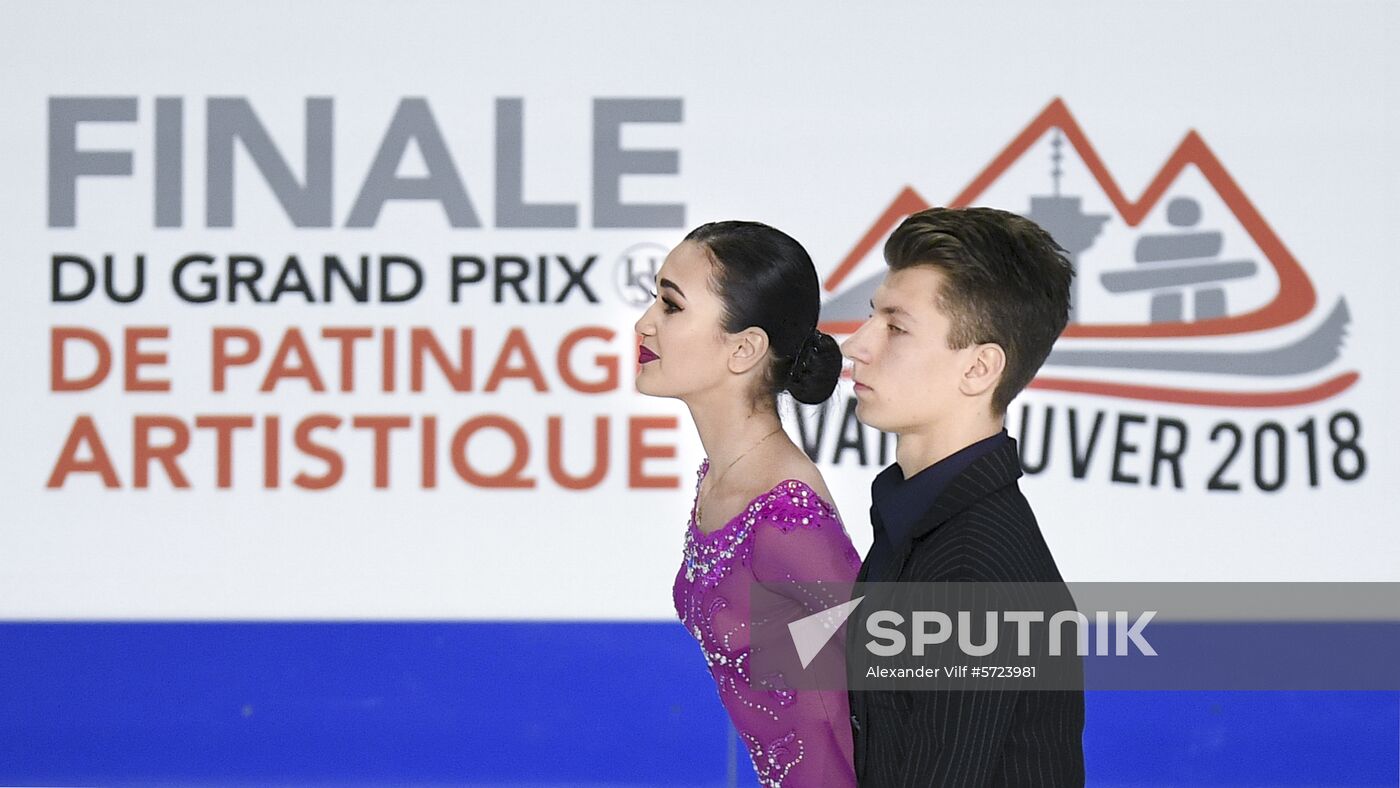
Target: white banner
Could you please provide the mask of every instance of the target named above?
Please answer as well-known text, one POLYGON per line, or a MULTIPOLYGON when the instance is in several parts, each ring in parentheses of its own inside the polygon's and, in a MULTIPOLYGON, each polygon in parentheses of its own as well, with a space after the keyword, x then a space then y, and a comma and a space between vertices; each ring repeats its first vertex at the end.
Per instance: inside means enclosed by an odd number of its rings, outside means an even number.
MULTIPOLYGON (((693 9, 654 5, 293 3, 279 6, 63 3, 12 7, 0 38, 6 83, 0 138, 0 315, 6 336, 0 436, 0 618, 666 618, 701 449, 681 403, 636 394, 633 323, 647 304, 638 285, 691 226, 722 218, 757 219, 789 231, 813 253, 825 288, 824 326, 839 337, 865 316, 883 239, 903 215, 928 205, 994 205, 1041 221, 1077 259, 1076 317, 1041 374, 1008 415, 1028 472, 1022 483, 1067 580, 1400 580, 1400 534, 1388 484, 1394 472, 1398 271, 1385 236, 1400 198, 1394 4, 1215 3, 832 6, 728 3, 693 9)), ((895 448, 854 421, 848 381, 828 404, 788 423, 819 461, 858 550, 869 546, 868 484, 895 448)))

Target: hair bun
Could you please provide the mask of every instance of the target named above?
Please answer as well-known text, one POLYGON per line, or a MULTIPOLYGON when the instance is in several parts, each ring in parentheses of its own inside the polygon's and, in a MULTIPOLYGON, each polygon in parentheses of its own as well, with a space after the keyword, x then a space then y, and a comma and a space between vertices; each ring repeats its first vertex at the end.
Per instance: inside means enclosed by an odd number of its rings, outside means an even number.
POLYGON ((839 346, 833 337, 814 328, 810 334, 801 343, 793 359, 786 390, 799 402, 806 404, 819 404, 829 399, 836 386, 841 371, 842 357, 839 346))

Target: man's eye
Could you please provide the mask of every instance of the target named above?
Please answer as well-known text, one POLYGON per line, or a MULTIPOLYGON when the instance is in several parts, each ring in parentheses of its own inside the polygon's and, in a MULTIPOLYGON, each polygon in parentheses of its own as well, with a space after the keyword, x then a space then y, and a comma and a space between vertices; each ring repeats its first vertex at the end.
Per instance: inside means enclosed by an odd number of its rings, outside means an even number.
POLYGON ((906 333, 903 329, 893 324, 889 324, 888 326, 890 333, 895 334, 901 334, 906 333))

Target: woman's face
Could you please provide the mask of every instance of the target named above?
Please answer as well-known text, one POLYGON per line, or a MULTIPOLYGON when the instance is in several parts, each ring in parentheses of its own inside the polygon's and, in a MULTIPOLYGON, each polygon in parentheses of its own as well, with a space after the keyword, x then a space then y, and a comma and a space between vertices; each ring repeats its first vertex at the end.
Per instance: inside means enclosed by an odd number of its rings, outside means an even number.
POLYGON ((724 386, 734 377, 729 371, 730 341, 722 326, 723 304, 710 287, 714 264, 700 244, 685 241, 669 253, 657 275, 655 300, 634 326, 641 339, 638 359, 641 364, 637 379, 637 390, 643 394, 684 399, 724 386))

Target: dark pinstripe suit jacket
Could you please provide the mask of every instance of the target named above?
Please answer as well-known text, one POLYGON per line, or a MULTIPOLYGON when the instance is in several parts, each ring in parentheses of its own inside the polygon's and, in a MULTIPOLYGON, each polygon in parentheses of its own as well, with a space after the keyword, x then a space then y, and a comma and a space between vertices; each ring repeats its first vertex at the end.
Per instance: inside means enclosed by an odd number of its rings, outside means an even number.
MULTIPOLYGON (((851 691, 855 770, 861 786, 879 786, 1084 785, 1083 744, 1084 706, 1083 691, 851 691)), ((883 566, 863 565, 857 582, 1061 582, 1061 577, 1032 511, 1016 482, 1022 472, 1014 439, 974 461, 962 474, 952 480, 914 530, 912 542, 894 546, 883 566)), ((857 648, 860 640, 852 626, 846 648, 857 648)))

